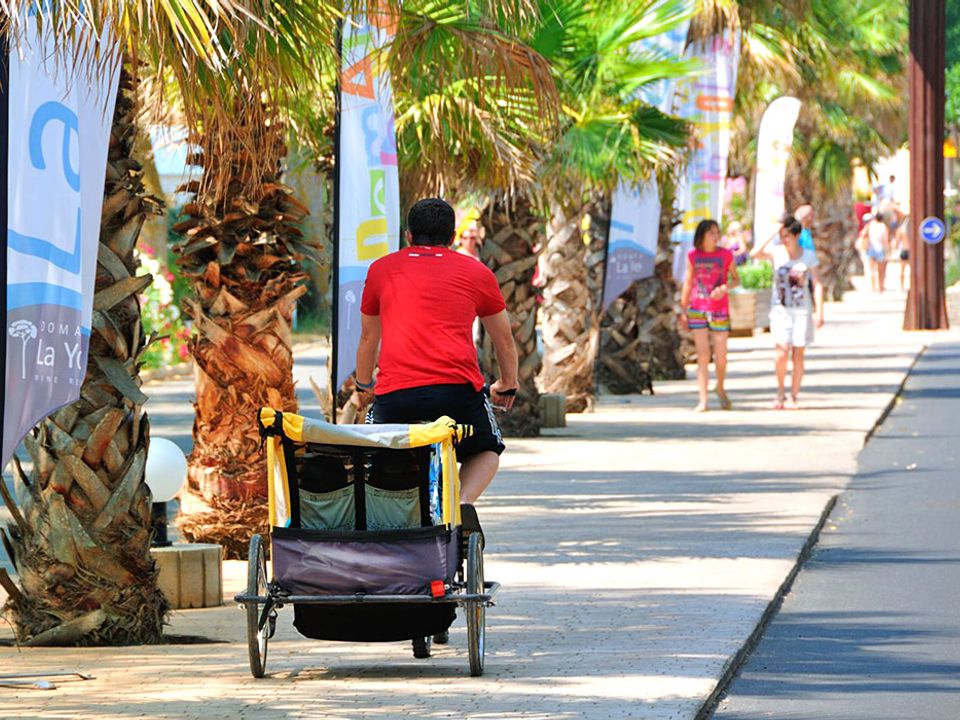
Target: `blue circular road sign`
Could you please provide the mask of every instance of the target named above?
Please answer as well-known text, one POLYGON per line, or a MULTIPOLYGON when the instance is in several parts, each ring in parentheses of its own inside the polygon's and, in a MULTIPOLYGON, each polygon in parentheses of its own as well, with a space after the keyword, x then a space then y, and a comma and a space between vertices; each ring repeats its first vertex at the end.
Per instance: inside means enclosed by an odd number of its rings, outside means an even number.
POLYGON ((944 223, 939 217, 932 216, 924 219, 920 222, 919 232, 923 241, 929 244, 936 244, 942 241, 946 235, 946 231, 944 223))

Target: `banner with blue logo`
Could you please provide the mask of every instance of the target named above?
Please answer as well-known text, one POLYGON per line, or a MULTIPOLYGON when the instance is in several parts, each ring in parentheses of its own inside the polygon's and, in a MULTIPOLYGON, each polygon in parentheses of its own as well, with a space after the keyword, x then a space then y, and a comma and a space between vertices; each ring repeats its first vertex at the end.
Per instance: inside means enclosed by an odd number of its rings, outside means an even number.
POLYGON ((343 22, 337 160, 337 205, 334 279, 333 364, 332 380, 336 392, 354 371, 360 336, 360 303, 367 270, 374 261, 399 248, 400 222, 399 186, 392 86, 382 49, 393 39, 397 17, 371 4, 368 14, 348 16, 343 22))
POLYGON ((0 226, 5 226, 4 249, 0 256, 5 291, 5 382, 3 402, 2 462, 4 467, 27 432, 55 409, 78 400, 85 374, 93 311, 94 291, 107 154, 120 66, 119 48, 106 35, 97 42, 78 43, 75 54, 58 47, 50 31, 39 32, 31 9, 23 19, 16 40, 4 41, 0 56, 0 226))

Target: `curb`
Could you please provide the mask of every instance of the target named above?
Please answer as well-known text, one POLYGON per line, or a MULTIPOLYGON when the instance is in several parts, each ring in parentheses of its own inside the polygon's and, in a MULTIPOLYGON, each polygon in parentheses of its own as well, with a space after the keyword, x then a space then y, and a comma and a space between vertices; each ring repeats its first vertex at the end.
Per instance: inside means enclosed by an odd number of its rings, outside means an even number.
POLYGON ((732 682, 736 677, 764 635, 768 626, 778 612, 784 599, 791 589, 803 566, 812 554, 820 535, 840 496, 839 492, 830 498, 823 510, 817 523, 807 538, 798 555, 796 562, 764 611, 756 627, 742 646, 726 664, 716 686, 695 715, 694 720, 709 720, 732 682))
POLYGON ((928 350, 929 346, 924 344, 911 363, 905 375, 896 392, 882 412, 880 416, 865 436, 864 443, 865 447, 896 406, 905 388, 906 384, 913 372, 916 365, 928 350))
MULTIPOLYGON (((756 626, 747 639, 733 656, 726 663, 714 689, 703 703, 695 715, 693 720, 710 720, 730 686, 763 637, 769 625, 779 611, 785 598, 790 592, 797 577, 818 543, 820 534, 833 511, 840 496, 846 490, 842 490, 828 500, 817 522, 805 541, 792 568, 764 610, 756 626)), ((896 391, 864 439, 864 447, 888 417, 901 397, 907 383, 921 357, 926 353, 928 346, 924 345, 913 359, 896 391)))

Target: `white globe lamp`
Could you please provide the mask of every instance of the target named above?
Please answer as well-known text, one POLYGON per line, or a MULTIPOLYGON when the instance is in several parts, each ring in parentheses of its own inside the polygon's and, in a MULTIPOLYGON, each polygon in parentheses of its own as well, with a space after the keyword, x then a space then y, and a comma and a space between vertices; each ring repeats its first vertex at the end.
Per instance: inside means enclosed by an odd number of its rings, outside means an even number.
POLYGON ((151 491, 153 502, 153 528, 154 534, 152 543, 154 547, 165 547, 171 544, 167 537, 167 519, 166 506, 168 501, 173 499, 181 490, 187 479, 187 463, 184 453, 176 444, 165 438, 151 437, 145 470, 145 481, 151 491))

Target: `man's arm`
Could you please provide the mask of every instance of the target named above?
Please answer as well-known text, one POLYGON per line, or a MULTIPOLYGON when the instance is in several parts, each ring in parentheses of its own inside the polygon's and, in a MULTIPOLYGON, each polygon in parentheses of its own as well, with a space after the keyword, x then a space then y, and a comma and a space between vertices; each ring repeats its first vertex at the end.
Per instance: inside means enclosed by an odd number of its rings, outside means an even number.
POLYGON ((381 326, 380 317, 361 313, 361 335, 357 352, 355 376, 359 384, 372 386, 365 390, 358 387, 361 399, 365 403, 371 399, 373 391, 372 385, 373 379, 373 373, 377 362, 381 333, 381 326))
POLYGON ((491 385, 491 398, 494 403, 508 409, 513 405, 514 395, 502 395, 504 391, 514 390, 518 389, 518 355, 513 336, 508 312, 504 310, 496 314, 481 318, 481 322, 491 339, 497 359, 500 374, 500 378, 491 385))

